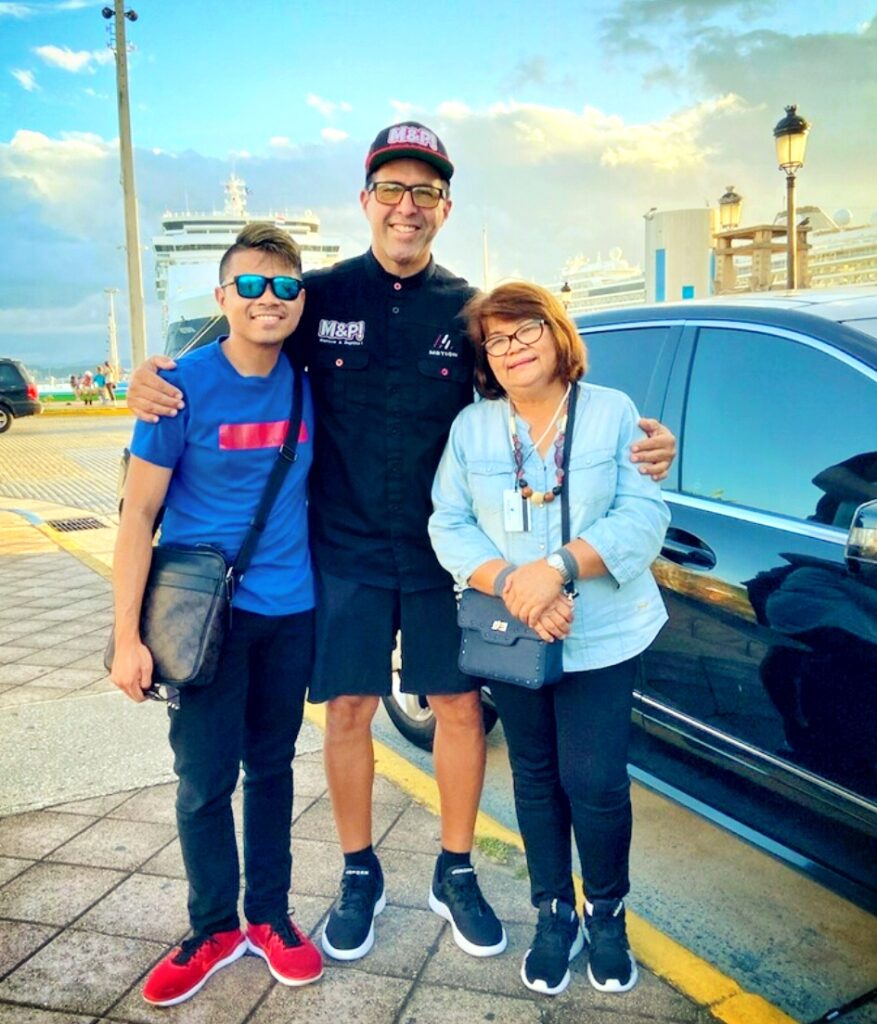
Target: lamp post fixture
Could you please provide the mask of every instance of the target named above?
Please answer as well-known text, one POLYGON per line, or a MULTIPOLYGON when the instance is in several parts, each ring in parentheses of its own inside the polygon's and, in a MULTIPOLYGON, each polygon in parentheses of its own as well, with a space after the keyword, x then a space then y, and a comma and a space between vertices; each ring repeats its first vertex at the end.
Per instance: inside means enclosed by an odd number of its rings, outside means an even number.
POLYGON ((568 313, 572 298, 572 288, 566 280, 560 290, 560 299, 565 311, 568 313))
POLYGON ((114 7, 106 6, 101 10, 102 18, 114 22, 110 30, 110 45, 115 55, 118 103, 121 179, 123 194, 132 361, 134 367, 146 359, 146 336, 139 228, 138 222, 131 133, 127 63, 127 46, 125 34, 125 20, 135 22, 139 17, 134 10, 124 11, 124 0, 114 0, 114 7))
POLYGON ((743 200, 741 196, 734 191, 734 185, 727 185, 725 194, 718 199, 720 228, 722 231, 734 229, 739 226, 743 200))
POLYGON ((785 107, 786 116, 780 120, 774 129, 774 135, 779 168, 786 172, 787 194, 787 286, 791 290, 797 288, 797 226, 795 222, 795 194, 796 172, 803 166, 807 135, 810 129, 810 124, 798 114, 796 104, 785 107))
POLYGON ((108 349, 109 361, 114 371, 117 381, 120 377, 121 368, 119 362, 115 313, 114 304, 114 296, 120 292, 118 288, 111 287, 104 289, 104 293, 108 296, 108 349))

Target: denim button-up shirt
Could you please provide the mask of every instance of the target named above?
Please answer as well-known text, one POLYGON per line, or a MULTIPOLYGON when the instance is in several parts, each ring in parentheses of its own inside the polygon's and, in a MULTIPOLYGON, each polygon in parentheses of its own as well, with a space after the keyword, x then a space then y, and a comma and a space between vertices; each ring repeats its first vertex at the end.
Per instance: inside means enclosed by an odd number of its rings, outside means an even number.
MULTIPOLYGON (((670 516, 657 484, 630 462, 629 446, 643 436, 637 424, 639 414, 630 399, 619 391, 580 382, 567 481, 571 538, 582 538, 600 554, 610 574, 579 581, 571 634, 564 642, 564 671, 578 671, 614 665, 645 650, 668 617, 649 567, 659 553, 670 516)), ((503 491, 515 486, 515 467, 508 430, 509 403, 504 399, 479 401, 463 409, 455 419, 433 485, 429 533, 436 555, 461 588, 465 588, 472 573, 485 562, 500 557, 519 566, 544 557, 561 546, 561 500, 537 507, 531 503, 529 532, 507 532, 503 516, 503 491)), ((546 463, 532 446, 526 424, 518 418, 517 426, 525 454, 525 477, 535 491, 549 491, 556 481, 552 447, 546 463)))

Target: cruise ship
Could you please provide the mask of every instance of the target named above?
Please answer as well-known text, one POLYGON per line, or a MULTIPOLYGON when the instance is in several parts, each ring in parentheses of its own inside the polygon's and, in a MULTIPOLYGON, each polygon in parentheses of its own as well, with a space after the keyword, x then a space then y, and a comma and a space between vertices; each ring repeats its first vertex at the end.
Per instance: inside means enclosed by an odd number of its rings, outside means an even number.
POLYGON ((214 295, 219 261, 246 223, 253 221, 268 221, 289 234, 300 246, 304 271, 330 266, 339 260, 340 244, 321 236, 319 218, 309 210, 297 215, 271 213, 255 214, 247 212, 246 198, 248 191, 244 180, 232 173, 226 182, 224 210, 211 213, 164 213, 161 223, 161 233, 153 239, 155 262, 155 289, 162 306, 165 353, 173 357, 196 341, 203 343, 224 332, 226 322, 218 314, 214 295))
POLYGON ((609 251, 609 258, 592 260, 581 254, 568 260, 562 269, 560 281, 548 286, 549 290, 560 296, 564 303, 568 299, 567 310, 572 315, 607 308, 645 303, 645 281, 642 267, 631 265, 623 256, 622 250, 616 247, 609 251))

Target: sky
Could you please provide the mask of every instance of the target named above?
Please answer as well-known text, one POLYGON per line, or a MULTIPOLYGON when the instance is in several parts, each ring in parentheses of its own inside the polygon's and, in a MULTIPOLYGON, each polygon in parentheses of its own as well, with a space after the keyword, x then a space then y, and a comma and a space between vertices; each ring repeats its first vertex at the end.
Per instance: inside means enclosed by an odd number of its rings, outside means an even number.
MULTIPOLYGON (((877 210, 877 0, 544 0, 539 4, 492 0, 445 0, 432 6, 329 0, 299 6, 270 0, 131 0, 139 20, 126 22, 132 122, 150 352, 162 349, 150 245, 165 211, 221 209, 224 182, 232 170, 247 181, 251 212, 314 211, 348 257, 368 247, 368 228, 358 204, 365 152, 381 127, 416 118, 440 134, 454 163, 453 210, 433 249, 439 262, 482 286, 484 231, 491 281, 517 276, 549 284, 559 281, 565 260, 581 253, 594 261, 618 246, 632 263, 642 263, 645 211, 713 206, 730 183, 744 198, 743 223, 771 222, 784 204, 785 176, 776 168, 772 129, 791 102, 812 124, 805 165, 798 177, 798 202, 851 211, 853 224, 867 222, 877 210)), ((124 364, 129 342, 114 58, 100 4, 88 0, 0 2, 0 352, 39 366, 82 360, 84 367, 106 358, 107 287, 117 287, 118 338, 124 364)))

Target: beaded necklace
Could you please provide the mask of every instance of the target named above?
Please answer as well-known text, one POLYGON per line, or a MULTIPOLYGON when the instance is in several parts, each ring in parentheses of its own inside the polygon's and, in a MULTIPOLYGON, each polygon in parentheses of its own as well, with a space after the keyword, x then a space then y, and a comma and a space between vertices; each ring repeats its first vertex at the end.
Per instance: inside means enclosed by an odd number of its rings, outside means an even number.
POLYGON ((568 384, 567 388, 549 423, 541 436, 531 447, 527 455, 537 449, 553 426, 557 423, 557 430, 553 443, 556 484, 548 492, 535 492, 524 477, 524 464, 525 458, 521 441, 517 429, 515 409, 513 404, 509 398, 509 433, 515 465, 516 490, 519 489, 523 499, 531 501, 533 505, 540 506, 544 503, 551 503, 562 492, 564 480, 563 460, 566 428, 567 424, 567 411, 564 409, 572 386, 568 384))

